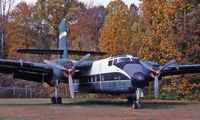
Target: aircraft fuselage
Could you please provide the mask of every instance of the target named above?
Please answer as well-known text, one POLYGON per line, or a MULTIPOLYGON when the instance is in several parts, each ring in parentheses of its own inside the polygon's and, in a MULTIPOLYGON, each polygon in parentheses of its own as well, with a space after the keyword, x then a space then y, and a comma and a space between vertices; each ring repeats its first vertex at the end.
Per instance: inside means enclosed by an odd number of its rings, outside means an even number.
POLYGON ((86 69, 80 69, 80 70, 77 74, 74 80, 74 90, 77 92, 83 92, 102 93, 118 94, 123 93, 131 93, 136 88, 142 88, 146 86, 148 86, 149 82, 154 79, 153 78, 149 70, 145 69, 141 64, 138 58, 128 55, 124 55, 120 56, 112 57, 95 61, 93 63, 91 67, 86 69))

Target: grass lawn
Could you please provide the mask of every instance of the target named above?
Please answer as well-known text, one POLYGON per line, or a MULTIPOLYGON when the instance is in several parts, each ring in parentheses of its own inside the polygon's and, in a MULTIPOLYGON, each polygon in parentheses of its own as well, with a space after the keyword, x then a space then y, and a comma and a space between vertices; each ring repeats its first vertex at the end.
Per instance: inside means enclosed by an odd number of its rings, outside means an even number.
POLYGON ((170 101, 144 101, 144 109, 139 109, 135 110, 131 108, 131 104, 126 102, 126 100, 118 99, 112 99, 108 100, 102 99, 78 98, 73 99, 64 99, 62 105, 54 105, 50 104, 50 99, 0 99, 0 120, 87 120, 85 119, 102 120, 157 120, 200 120, 200 102, 192 102, 170 101))

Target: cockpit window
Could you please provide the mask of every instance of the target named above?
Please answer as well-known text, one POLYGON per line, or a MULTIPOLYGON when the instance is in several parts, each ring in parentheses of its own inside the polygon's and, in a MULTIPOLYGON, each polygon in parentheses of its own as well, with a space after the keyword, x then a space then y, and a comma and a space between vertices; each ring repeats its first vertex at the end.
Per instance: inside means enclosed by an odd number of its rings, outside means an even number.
POLYGON ((140 64, 139 59, 132 58, 132 63, 139 64, 139 62, 140 64))
POLYGON ((131 58, 120 58, 118 62, 120 63, 121 62, 131 62, 130 59, 131 58))
POLYGON ((116 65, 117 63, 117 59, 115 59, 113 64, 116 65))
POLYGON ((111 66, 113 62, 113 60, 112 60, 108 62, 108 66, 111 66))

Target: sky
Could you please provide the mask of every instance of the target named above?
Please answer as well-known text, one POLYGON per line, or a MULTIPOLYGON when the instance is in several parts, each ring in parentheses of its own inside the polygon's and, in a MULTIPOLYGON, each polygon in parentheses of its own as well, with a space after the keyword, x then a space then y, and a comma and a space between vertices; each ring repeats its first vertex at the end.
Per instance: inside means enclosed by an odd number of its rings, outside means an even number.
MULTIPOLYGON (((109 2, 113 0, 79 0, 77 1, 81 1, 87 4, 88 5, 104 5, 106 7, 109 2)), ((121 0, 124 1, 128 6, 132 5, 130 4, 133 3, 137 6, 139 6, 139 2, 140 4, 139 0, 121 0)), ((28 3, 34 3, 38 0, 16 0, 16 2, 26 1, 28 3)))

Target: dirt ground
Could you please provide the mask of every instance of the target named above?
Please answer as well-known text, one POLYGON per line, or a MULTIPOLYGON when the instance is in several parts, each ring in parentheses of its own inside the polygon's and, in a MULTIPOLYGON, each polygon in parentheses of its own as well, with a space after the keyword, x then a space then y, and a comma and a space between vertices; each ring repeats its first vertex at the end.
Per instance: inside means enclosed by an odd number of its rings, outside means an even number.
POLYGON ((0 99, 0 120, 89 120, 87 119, 96 120, 200 120, 200 102, 188 102, 166 101, 144 101, 144 109, 139 109, 135 110, 131 108, 131 104, 128 103, 124 100, 98 100, 84 99, 80 101, 76 99, 72 101, 68 99, 63 101, 64 104, 60 105, 53 105, 49 104, 49 99, 0 99))

